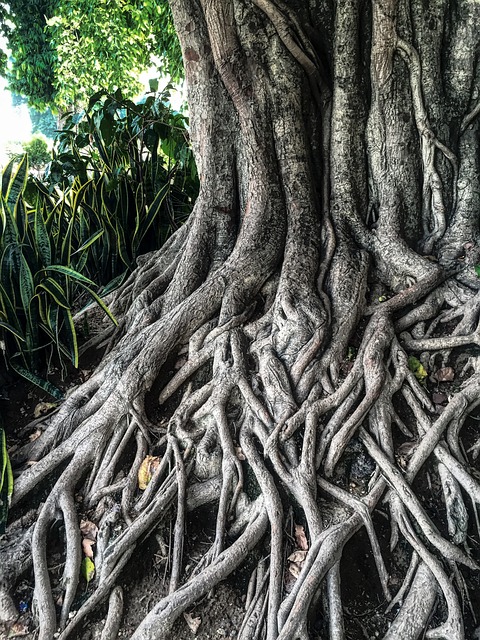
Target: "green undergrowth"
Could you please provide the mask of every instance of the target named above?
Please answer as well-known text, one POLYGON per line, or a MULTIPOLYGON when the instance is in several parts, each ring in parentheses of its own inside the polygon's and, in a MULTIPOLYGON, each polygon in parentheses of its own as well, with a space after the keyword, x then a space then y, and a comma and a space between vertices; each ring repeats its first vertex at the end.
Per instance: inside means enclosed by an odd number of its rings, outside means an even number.
POLYGON ((150 92, 138 105, 124 98, 119 90, 112 96, 101 92, 94 95, 85 112, 67 115, 64 128, 58 134, 48 172, 42 180, 30 175, 28 154, 9 163, 2 174, 0 216, 0 345, 6 367, 41 387, 58 399, 62 394, 48 380, 51 365, 62 366, 68 361, 77 367, 79 354, 77 330, 73 316, 79 305, 95 301, 111 319, 116 322, 101 298, 117 287, 134 267, 136 258, 143 253, 160 247, 167 237, 187 219, 198 192, 198 178, 188 138, 188 122, 185 116, 172 110, 168 103, 168 88, 160 94, 152 83, 150 92))

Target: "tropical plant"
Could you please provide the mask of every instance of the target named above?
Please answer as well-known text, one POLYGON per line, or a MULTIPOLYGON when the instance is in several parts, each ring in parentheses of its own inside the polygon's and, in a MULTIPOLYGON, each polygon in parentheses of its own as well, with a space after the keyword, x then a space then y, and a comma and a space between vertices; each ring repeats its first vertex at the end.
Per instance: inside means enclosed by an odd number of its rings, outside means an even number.
POLYGON ((83 242, 95 232, 102 230, 103 234, 92 247, 82 267, 83 272, 97 282, 104 285, 132 268, 138 256, 162 245, 166 238, 186 220, 198 193, 199 183, 195 162, 188 138, 188 119, 182 114, 172 110, 168 103, 170 85, 158 93, 158 82, 151 81, 151 91, 137 105, 124 97, 118 89, 113 96, 101 91, 92 97, 86 111, 66 116, 64 129, 60 132, 55 143, 54 157, 45 180, 51 194, 57 189, 68 192, 74 182, 83 185, 82 211, 86 214, 82 218, 79 241, 83 242))
POLYGON ((51 154, 48 147, 48 144, 44 136, 40 134, 36 134, 27 142, 22 144, 24 152, 28 154, 29 166, 37 171, 41 171, 51 159, 51 154))
POLYGON ((109 314, 98 293, 97 285, 103 285, 102 295, 114 289, 132 268, 138 255, 158 247, 188 216, 198 191, 198 176, 188 140, 187 118, 168 107, 168 88, 158 93, 156 83, 152 82, 152 90, 138 105, 125 99, 119 90, 113 96, 100 93, 93 96, 86 111, 66 117, 65 129, 59 134, 46 181, 28 177, 28 158, 13 159, 3 172, 0 241, 0 328, 9 367, 58 397, 60 393, 38 374, 47 370, 46 361, 53 356, 60 362, 69 359, 75 367, 78 363, 78 340, 72 313, 82 295, 92 298, 109 314))
POLYGON ((91 247, 104 231, 97 231, 88 239, 81 234, 83 214, 80 205, 88 183, 82 185, 75 181, 67 193, 55 199, 43 191, 38 180, 33 184, 40 190, 36 193, 29 188, 32 204, 25 198, 28 174, 28 160, 25 154, 18 164, 13 159, 3 172, 0 213, 0 332, 8 365, 15 371, 58 398, 62 394, 38 373, 46 369, 46 361, 57 354, 61 363, 67 357, 76 367, 78 363, 78 339, 73 317, 73 308, 81 292, 85 292, 113 319, 110 312, 96 292, 96 284, 81 273, 91 247))

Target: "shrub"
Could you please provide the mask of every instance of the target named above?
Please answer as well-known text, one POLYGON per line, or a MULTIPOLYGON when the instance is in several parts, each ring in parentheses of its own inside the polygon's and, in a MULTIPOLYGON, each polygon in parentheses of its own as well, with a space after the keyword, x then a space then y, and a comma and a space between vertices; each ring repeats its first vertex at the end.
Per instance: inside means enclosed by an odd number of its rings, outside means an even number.
POLYGON ((92 97, 87 110, 79 114, 71 114, 66 117, 64 128, 56 140, 53 159, 46 177, 46 185, 50 191, 58 188, 66 192, 75 181, 84 189, 82 207, 86 215, 84 221, 88 228, 83 231, 85 238, 96 230, 103 230, 103 234, 90 253, 84 271, 98 283, 106 284, 132 268, 138 256, 161 246, 167 237, 187 219, 198 193, 199 183, 196 167, 188 138, 188 119, 168 106, 169 88, 157 93, 155 83, 151 83, 153 91, 137 104, 123 98, 121 90, 110 96, 100 91, 92 97))
POLYGON ((186 220, 198 192, 198 176, 188 139, 187 118, 167 105, 168 88, 159 94, 153 84, 152 91, 138 104, 123 99, 120 90, 113 96, 102 93, 92 97, 87 111, 66 116, 65 129, 59 133, 54 147, 53 158, 43 181, 29 175, 27 154, 11 161, 2 175, 0 218, 0 340, 8 363, 12 369, 58 398, 61 393, 46 380, 47 363, 54 356, 61 364, 66 359, 78 366, 78 340, 73 318, 73 309, 81 295, 88 295, 110 314, 99 296, 98 286, 103 285, 102 294, 112 290, 133 267, 138 254, 160 247, 170 233, 186 220))
MULTIPOLYGON (((99 231, 84 241, 78 233, 85 215, 80 208, 84 187, 75 180, 67 195, 57 199, 46 197, 41 188, 29 202, 26 198, 28 171, 28 159, 26 154, 17 164, 14 158, 5 169, 2 176, 0 215, 0 337, 7 362, 14 371, 38 385, 56 397, 61 397, 61 393, 37 373, 45 370, 46 361, 57 353, 61 363, 67 357, 76 367, 78 363, 78 345, 72 310, 81 292, 85 292, 99 304, 106 313, 111 314, 96 292, 96 284, 81 273, 92 246, 103 232, 99 231)), ((32 184, 28 190, 32 196, 32 184)))
POLYGON ((38 172, 45 168, 45 166, 51 161, 51 154, 48 147, 48 144, 44 136, 40 134, 36 134, 27 142, 22 145, 24 152, 28 154, 29 162, 29 166, 38 172))

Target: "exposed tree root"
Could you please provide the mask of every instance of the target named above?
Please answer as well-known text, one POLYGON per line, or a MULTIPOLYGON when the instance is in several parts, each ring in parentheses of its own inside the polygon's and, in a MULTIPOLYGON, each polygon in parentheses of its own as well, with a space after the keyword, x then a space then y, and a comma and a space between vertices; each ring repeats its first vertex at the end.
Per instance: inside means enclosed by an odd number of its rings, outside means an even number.
MULTIPOLYGON (((224 321, 221 326, 203 317, 191 339, 187 357, 159 395, 162 404, 183 393, 166 430, 143 420, 145 409, 135 401, 146 394, 130 380, 144 368, 143 350, 132 361, 122 365, 124 346, 118 347, 93 378, 67 400, 70 417, 66 427, 63 409, 52 417, 43 437, 61 429, 60 441, 42 458, 29 445, 22 455, 35 453, 41 459, 18 478, 14 502, 23 499, 41 480, 67 462, 45 503, 40 507, 32 539, 35 597, 40 639, 52 638, 59 628, 62 640, 67 638, 99 603, 111 598, 102 639, 115 638, 121 619, 121 595, 116 582, 139 542, 165 519, 174 518, 169 593, 151 611, 133 638, 166 638, 179 615, 238 567, 265 534, 269 523, 270 554, 260 573, 256 572, 239 638, 265 637, 287 639, 308 638, 308 610, 323 584, 331 638, 344 638, 340 570, 343 545, 365 525, 386 603, 390 600, 389 574, 370 514, 383 496, 389 504, 394 545, 400 535, 412 547, 412 563, 417 558, 396 601, 401 608, 386 638, 415 637, 428 624, 439 592, 443 595, 449 614, 438 629, 428 631, 428 638, 464 638, 460 599, 447 574, 458 563, 478 571, 478 564, 459 546, 466 541, 469 517, 464 498, 480 504, 480 484, 469 471, 459 434, 463 419, 479 401, 480 379, 476 373, 466 380, 441 415, 432 421, 432 403, 408 367, 405 348, 415 350, 416 340, 398 342, 389 309, 380 307, 372 315, 349 373, 340 381, 334 393, 298 403, 289 370, 264 337, 259 345, 248 312, 224 321), (196 491, 195 505, 217 500, 218 510, 215 539, 204 561, 189 581, 183 582, 183 537, 188 534, 184 511, 196 491), (285 549, 283 494, 285 490, 294 496, 305 518, 309 548, 291 593, 284 593, 285 549), (96 573, 88 598, 71 620, 70 613, 76 597, 82 556, 77 503, 78 491, 100 528, 95 559, 96 573), (410 486, 433 453, 447 511, 450 539, 441 534, 410 486), (357 437, 376 466, 365 495, 352 493, 346 476, 336 471, 343 454, 357 437), (57 619, 47 563, 48 536, 52 525, 60 519, 64 522, 65 538, 62 608, 57 619), (138 492, 136 475, 148 452, 159 452, 162 459, 143 494, 138 492), (405 397, 415 417, 404 426, 392 404, 400 397, 405 397), (245 492, 244 473, 253 473, 261 496, 252 502, 245 492), (396 453, 399 439, 413 444, 406 467, 396 453), (122 523, 122 534, 113 540, 108 534, 112 522, 122 523), (130 469, 126 471, 121 459, 134 445, 130 469), (253 372, 248 363, 249 350, 258 362, 253 372), (243 409, 234 420, 230 417, 233 405, 243 409), (90 390, 106 399, 97 403, 90 390), (207 378, 197 376, 201 370, 210 372, 207 378), (204 380, 192 389, 191 380, 204 380)), ((440 340, 440 349, 447 348, 442 338, 425 338, 417 350, 421 351, 440 340)), ((25 568, 25 563, 7 576, 10 587, 25 568)), ((7 565, 20 548, 5 549, 7 565)), ((265 317, 267 323, 275 323, 275 305, 265 317)), ((301 350, 290 361, 290 369, 305 355, 301 350)), ((166 339, 173 354, 180 343, 166 339)))

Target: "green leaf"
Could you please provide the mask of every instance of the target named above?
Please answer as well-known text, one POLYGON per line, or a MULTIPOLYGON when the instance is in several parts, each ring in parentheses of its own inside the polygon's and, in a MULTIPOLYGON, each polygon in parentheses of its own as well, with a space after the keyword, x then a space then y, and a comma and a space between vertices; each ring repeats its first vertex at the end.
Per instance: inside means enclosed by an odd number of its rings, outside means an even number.
POLYGON ((414 356, 410 356, 408 359, 408 364, 409 368, 414 374, 418 381, 422 383, 424 382, 428 375, 428 374, 421 362, 414 356))
POLYGON ((34 296, 34 284, 33 277, 25 257, 22 254, 20 265, 20 293, 24 311, 26 315, 29 315, 29 310, 30 304, 34 296))
POLYGON ((18 331, 11 325, 5 322, 0 320, 0 328, 2 328, 7 331, 9 331, 13 335, 19 340, 25 342, 25 340, 19 331, 18 331))
POLYGON ((77 336, 76 331, 74 324, 73 317, 70 310, 67 309, 63 311, 66 322, 65 327, 68 338, 68 345, 72 363, 75 368, 78 368, 78 357, 79 357, 77 336))
POLYGON ((475 270, 477 277, 480 277, 480 265, 476 265, 475 268, 475 270))
POLYGON ((132 244, 135 256, 142 240, 155 219, 159 215, 162 204, 170 188, 170 184, 167 183, 157 194, 153 202, 148 209, 148 214, 141 219, 139 215, 139 220, 132 244))
POLYGON ((155 93, 159 90, 158 89, 159 84, 158 79, 149 79, 149 84, 150 90, 151 92, 155 93))
POLYGON ((41 211, 40 206, 36 206, 34 221, 35 245, 37 253, 42 262, 42 266, 47 266, 51 264, 51 246, 44 219, 41 211))
POLYGON ((13 493, 14 480, 10 461, 7 450, 5 433, 1 423, 0 425, 0 536, 5 533, 8 511, 13 493))
POLYGON ((12 213, 15 211, 15 207, 20 196, 23 192, 25 187, 28 174, 28 161, 26 153, 22 158, 15 172, 11 177, 8 187, 6 197, 6 201, 9 208, 12 213))
POLYGON ((93 561, 88 557, 84 557, 81 564, 81 572, 86 581, 88 585, 93 578, 95 573, 95 565, 93 561))
POLYGON ((10 182, 14 164, 15 164, 15 158, 12 158, 3 171, 2 178, 2 195, 6 200, 7 193, 10 182))
POLYGON ((94 282, 80 273, 73 269, 62 265, 56 264, 58 265, 50 265, 43 270, 46 271, 61 273, 79 282, 85 283, 91 286, 95 286, 94 282))
POLYGON ((83 288, 88 292, 101 308, 114 324, 118 327, 118 322, 108 307, 103 301, 93 290, 86 286, 80 283, 83 288))
POLYGON ((83 251, 89 247, 104 234, 105 230, 101 229, 88 238, 76 251, 72 253, 72 256, 77 254, 83 251))
POLYGON ((36 293, 40 289, 45 290, 55 301, 59 306, 69 310, 71 306, 68 301, 66 293, 59 283, 52 278, 46 278, 39 283, 36 288, 36 293))
POLYGON ((10 365, 15 372, 30 382, 34 384, 42 389, 58 400, 63 400, 64 397, 61 391, 48 381, 43 379, 30 371, 19 365, 12 359, 10 361, 10 365))
POLYGON ((111 145, 114 137, 115 127, 115 120, 111 115, 106 113, 101 120, 100 125, 100 131, 104 142, 107 147, 111 145))
POLYGON ((95 104, 105 95, 105 91, 104 90, 100 90, 93 94, 90 98, 87 109, 87 112, 90 112, 95 104))

